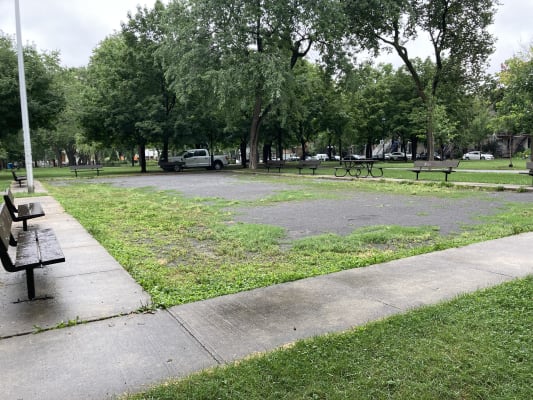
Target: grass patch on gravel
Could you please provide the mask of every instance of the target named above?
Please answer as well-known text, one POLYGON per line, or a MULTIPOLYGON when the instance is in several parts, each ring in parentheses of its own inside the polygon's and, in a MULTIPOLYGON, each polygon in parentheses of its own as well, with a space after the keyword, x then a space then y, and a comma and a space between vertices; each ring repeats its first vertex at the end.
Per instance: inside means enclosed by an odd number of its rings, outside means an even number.
POLYGON ((334 182, 283 178, 284 183, 293 184, 295 188, 259 200, 242 202, 219 199, 190 199, 171 191, 155 191, 151 189, 124 189, 105 184, 70 182, 72 184, 48 185, 51 193, 117 260, 151 296, 155 305, 166 307, 346 269, 360 267, 418 254, 533 230, 533 212, 528 204, 512 204, 490 217, 483 217, 483 224, 466 227, 461 234, 442 236, 435 227, 376 226, 357 230, 346 236, 330 234, 287 242, 285 231, 277 226, 234 222, 228 208, 237 205, 261 205, 272 203, 340 196, 350 190, 377 190, 381 192, 441 196, 479 196, 479 193, 451 188, 447 186, 419 185, 412 187, 400 184, 364 182, 334 182))

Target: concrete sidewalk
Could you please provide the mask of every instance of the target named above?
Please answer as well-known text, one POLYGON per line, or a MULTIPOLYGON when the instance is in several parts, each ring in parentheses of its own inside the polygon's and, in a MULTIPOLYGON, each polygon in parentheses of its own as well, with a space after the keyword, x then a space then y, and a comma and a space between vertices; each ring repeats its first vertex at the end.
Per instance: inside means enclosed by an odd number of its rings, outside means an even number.
POLYGON ((526 234, 332 274, 269 287, 144 314, 134 312, 150 302, 149 298, 113 258, 50 196, 30 199, 42 202, 47 217, 30 221, 30 227, 45 226, 54 228, 68 261, 35 272, 36 294, 44 299, 26 303, 25 273, 0 272, 0 383, 3 399, 99 399, 112 398, 127 391, 138 391, 171 377, 182 377, 199 370, 237 360, 253 353, 267 351, 297 340, 321 334, 340 331, 424 305, 433 304, 452 297, 533 273, 533 233, 526 234), (76 319, 90 322, 70 327, 30 334, 42 328, 52 328, 76 319))

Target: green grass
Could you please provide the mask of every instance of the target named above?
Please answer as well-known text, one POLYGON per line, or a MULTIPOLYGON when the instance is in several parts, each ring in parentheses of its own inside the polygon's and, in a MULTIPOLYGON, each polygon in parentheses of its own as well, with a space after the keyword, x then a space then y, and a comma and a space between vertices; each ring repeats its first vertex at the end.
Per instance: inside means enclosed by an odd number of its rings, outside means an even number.
POLYGON ((439 184, 429 185, 410 185, 386 182, 364 181, 350 182, 335 180, 308 180, 285 176, 252 176, 245 174, 242 179, 264 179, 295 187, 249 203, 219 199, 188 199, 175 192, 118 188, 94 182, 87 186, 85 179, 71 180, 72 184, 48 185, 51 194, 58 199, 68 212, 79 220, 88 230, 150 294, 155 304, 166 307, 270 285, 378 263, 409 256, 505 236, 533 229, 533 212, 528 204, 510 204, 493 216, 485 217, 480 225, 467 226, 460 234, 442 236, 435 227, 376 226, 355 230, 344 238, 334 233, 288 242, 283 229, 274 225, 236 223, 228 207, 262 205, 316 198, 330 198, 344 195, 351 190, 408 194, 415 199, 420 196, 482 196, 481 192, 458 189, 439 184))
POLYGON ((533 351, 533 336, 531 332, 533 320, 533 278, 529 277, 472 294, 461 296, 450 302, 424 308, 369 324, 345 333, 328 335, 298 342, 288 348, 271 352, 226 366, 205 371, 181 380, 171 381, 140 394, 125 396, 129 399, 164 400, 193 399, 197 400, 226 399, 260 400, 271 399, 431 399, 439 400, 454 399, 530 399, 533 388, 533 370, 531 362, 533 351))
MULTIPOLYGON (((450 198, 474 196, 483 202, 483 193, 476 190, 454 188, 441 182, 422 184, 375 181, 310 180, 275 174, 258 176, 244 173, 243 180, 263 180, 291 185, 295 188, 256 201, 240 202, 217 199, 189 199, 171 191, 115 188, 88 178, 68 180, 71 184, 55 184, 55 177, 44 180, 52 195, 93 234, 152 296, 155 303, 164 307, 350 268, 360 267, 393 259, 533 230, 533 211, 529 205, 511 203, 494 215, 480 218, 480 224, 467 227, 459 234, 444 236, 434 227, 375 226, 356 230, 344 238, 331 234, 311 237, 288 243, 283 230, 277 226, 238 223, 233 220, 229 206, 252 206, 309 199, 341 197, 348 190, 394 193, 417 197, 429 195, 450 198)), ((533 277, 457 298, 450 302, 421 309, 366 325, 349 332, 300 341, 289 347, 161 385, 148 392, 128 397, 134 399, 523 399, 530 398, 533 379, 531 356, 533 352, 533 277)))

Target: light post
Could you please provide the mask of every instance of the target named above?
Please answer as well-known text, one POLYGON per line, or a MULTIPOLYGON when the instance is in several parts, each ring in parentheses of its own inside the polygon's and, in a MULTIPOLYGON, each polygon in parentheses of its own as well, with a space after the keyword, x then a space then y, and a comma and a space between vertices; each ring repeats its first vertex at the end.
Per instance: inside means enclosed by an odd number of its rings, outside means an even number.
POLYGON ((386 121, 385 117, 382 117, 382 128, 383 126, 382 133, 383 138, 382 141, 382 159, 385 160, 385 121, 386 121))
POLYGON ((27 187, 28 193, 34 193, 33 172, 33 165, 31 148, 30 131, 28 112, 24 64, 20 20, 19 1, 15 0, 16 31, 18 55, 18 64, 19 82, 20 100, 22 119, 24 143, 25 155, 25 163, 27 182, 27 187))

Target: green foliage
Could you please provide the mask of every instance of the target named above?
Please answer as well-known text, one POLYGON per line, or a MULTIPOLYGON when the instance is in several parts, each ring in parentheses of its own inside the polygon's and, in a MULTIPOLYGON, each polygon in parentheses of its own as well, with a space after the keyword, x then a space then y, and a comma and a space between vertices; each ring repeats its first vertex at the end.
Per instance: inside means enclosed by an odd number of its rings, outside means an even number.
POLYGON ((171 83, 187 100, 191 91, 201 88, 201 93, 206 93, 205 88, 212 88, 203 99, 208 101, 207 107, 212 110, 214 105, 210 99, 215 99, 230 127, 239 125, 243 114, 248 118, 250 126, 250 167, 255 168, 258 161, 259 128, 264 118, 277 106, 293 76, 292 71, 298 60, 306 56, 314 44, 322 43, 321 49, 330 48, 341 38, 331 33, 339 25, 328 21, 340 22, 340 16, 337 2, 321 1, 304 2, 294 1, 282 1, 252 3, 245 1, 208 1, 192 1, 185 5, 177 1, 169 5, 168 39, 160 54, 168 67, 167 76, 171 83))
POLYGON ((428 307, 362 326, 346 333, 329 335, 297 342, 292 346, 248 359, 231 365, 199 373, 184 379, 171 381, 140 394, 125 396, 129 399, 289 399, 525 399, 530 397, 532 376, 530 358, 533 351, 533 339, 530 333, 533 310, 533 278, 529 277, 469 295, 464 295, 444 304, 428 307))
POLYGON ((349 30, 355 43, 376 52, 382 47, 395 51, 404 63, 412 78, 418 95, 423 102, 426 110, 426 132, 429 158, 433 159, 436 108, 439 104, 440 90, 443 85, 449 90, 454 87, 465 88, 477 84, 481 78, 486 61, 493 49, 494 38, 490 35, 487 29, 492 22, 495 11, 496 0, 446 1, 412 0, 401 2, 396 1, 358 0, 345 2, 346 12, 350 21, 349 30), (431 75, 424 77, 424 72, 409 56, 409 46, 416 46, 415 40, 422 32, 426 33, 434 51, 431 75))
MULTIPOLYGON (((29 118, 31 122, 31 129, 35 130, 40 128, 53 129, 56 125, 58 116, 65 106, 64 94, 60 85, 56 78, 60 71, 58 55, 54 53, 40 53, 33 47, 26 46, 23 50, 26 81, 27 98, 29 118)), ((22 128, 20 104, 20 95, 18 81, 18 63, 13 41, 8 37, 0 33, 0 140, 8 139, 13 142, 13 136, 17 134, 22 128)), ((17 152, 22 153, 21 149, 8 148, 9 156, 18 159, 17 152)))
POLYGON ((499 74, 500 82, 504 89, 501 101, 497 104, 498 114, 498 127, 500 132, 511 133, 530 133, 533 129, 533 114, 531 111, 533 108, 533 45, 527 50, 506 61, 505 67, 499 74))

